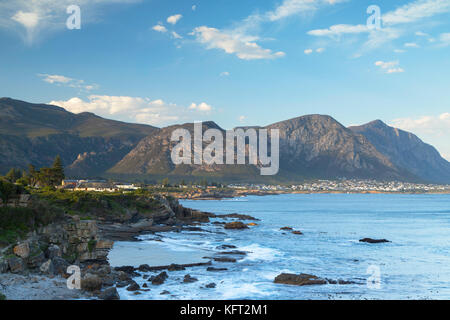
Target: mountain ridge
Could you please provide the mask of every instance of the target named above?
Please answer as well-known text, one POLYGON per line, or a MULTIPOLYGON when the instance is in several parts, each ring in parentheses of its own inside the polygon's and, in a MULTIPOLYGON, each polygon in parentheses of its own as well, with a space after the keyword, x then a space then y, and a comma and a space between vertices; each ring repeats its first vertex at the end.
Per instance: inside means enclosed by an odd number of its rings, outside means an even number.
MULTIPOLYGON (((305 115, 263 126, 249 126, 235 127, 244 128, 280 129, 280 170, 277 176, 262 178, 259 173, 259 165, 184 165, 176 166, 171 162, 170 153, 176 143, 169 140, 171 132, 178 128, 188 129, 193 137, 193 123, 188 123, 159 128, 142 124, 132 124, 103 118, 89 112, 74 114, 60 107, 43 104, 33 104, 9 98, 0 98, 0 167, 4 174, 11 166, 24 168, 31 162, 37 167, 49 165, 56 154, 60 154, 66 167, 67 175, 71 177, 120 177, 126 179, 147 178, 151 181, 161 176, 179 177, 197 179, 204 177, 220 180, 248 182, 292 182, 320 178, 366 178, 383 180, 425 181, 450 183, 450 164, 440 156, 436 149, 424 143, 414 134, 388 126, 378 119, 362 126, 346 127, 330 116, 318 114, 305 115), (407 157, 402 156, 406 145, 409 153, 407 157)), ((220 130, 225 136, 225 130, 213 121, 203 122, 203 130, 212 128, 220 130)))

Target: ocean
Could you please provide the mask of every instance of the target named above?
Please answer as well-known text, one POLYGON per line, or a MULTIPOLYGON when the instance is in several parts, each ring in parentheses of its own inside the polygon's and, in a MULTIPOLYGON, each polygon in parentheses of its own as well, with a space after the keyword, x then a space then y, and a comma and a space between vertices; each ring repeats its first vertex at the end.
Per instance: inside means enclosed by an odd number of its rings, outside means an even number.
MULTIPOLYGON (((124 288, 118 289, 121 299, 328 299, 450 299, 450 195, 366 194, 286 194, 273 196, 252 196, 222 200, 181 200, 182 206, 218 214, 238 213, 250 215, 258 219, 257 225, 245 230, 225 230, 222 225, 212 223, 223 219, 212 219, 210 224, 200 226, 206 231, 173 232, 141 236, 142 242, 118 243, 110 255, 111 265, 138 264, 160 265, 174 257, 174 261, 201 262, 224 249, 217 248, 224 244, 237 246, 236 250, 248 252, 235 263, 214 261, 212 267, 229 269, 225 271, 210 272, 204 267, 195 267, 180 271, 168 272, 170 278, 161 286, 149 285, 150 291, 135 295, 124 288), (281 273, 305 273, 328 279, 351 281, 352 284, 331 284, 300 287, 274 283, 274 278, 281 273), (388 243, 371 244, 359 242, 363 238, 388 239, 388 243), (188 273, 199 281, 191 283, 183 283, 183 277, 188 273), (279 229, 283 227, 290 227, 303 233, 299 235, 279 229), (215 283, 215 288, 205 288, 209 283, 215 283), (164 256, 163 261, 158 261, 158 256, 164 256), (171 293, 161 295, 164 290, 171 293)), ((135 280, 141 285, 148 280, 138 276, 135 280)))

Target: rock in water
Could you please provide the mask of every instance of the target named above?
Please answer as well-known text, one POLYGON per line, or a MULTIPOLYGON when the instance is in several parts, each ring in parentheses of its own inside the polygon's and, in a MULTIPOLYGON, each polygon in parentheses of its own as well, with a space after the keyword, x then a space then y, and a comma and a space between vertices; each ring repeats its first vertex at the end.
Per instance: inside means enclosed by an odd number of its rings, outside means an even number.
POLYGON ((248 226, 245 224, 241 222, 235 221, 237 222, 233 222, 225 224, 224 228, 227 229, 233 229, 237 230, 248 229, 248 226))
POLYGON ((229 269, 225 268, 221 268, 209 267, 205 270, 209 272, 223 271, 227 271, 229 269))
POLYGON ((185 267, 182 266, 177 264, 172 264, 168 267, 168 271, 180 271, 185 270, 185 267))
POLYGON ((360 239, 359 242, 372 243, 370 244, 381 243, 386 243, 391 241, 384 239, 376 239, 366 238, 362 238, 364 239, 360 239))
POLYGON ((192 277, 188 274, 186 275, 185 276, 183 282, 185 283, 189 283, 196 282, 199 280, 196 278, 192 277))
POLYGON ((133 280, 129 286, 128 286, 126 290, 129 291, 135 291, 140 290, 140 286, 134 281, 133 280))
POLYGON ((163 284, 168 277, 167 273, 165 272, 163 272, 161 273, 155 277, 153 277, 151 281, 153 285, 159 285, 163 284))
POLYGON ((303 274, 303 273, 298 275, 294 274, 288 274, 284 273, 277 276, 274 281, 275 283, 293 285, 301 286, 310 285, 322 285, 327 284, 327 280, 319 278, 316 276, 308 274, 303 274))
POLYGON ((100 299, 105 300, 120 300, 120 297, 115 287, 112 287, 105 289, 99 296, 100 299))
POLYGON ((217 257, 213 258, 215 260, 213 261, 220 262, 235 263, 237 260, 233 258, 225 257, 217 257))
POLYGON ((90 274, 87 274, 81 281, 81 288, 86 291, 92 292, 96 291, 101 290, 102 286, 102 281, 98 276, 90 274))
POLYGON ((216 286, 216 284, 214 283, 210 283, 205 286, 207 288, 215 288, 216 286))

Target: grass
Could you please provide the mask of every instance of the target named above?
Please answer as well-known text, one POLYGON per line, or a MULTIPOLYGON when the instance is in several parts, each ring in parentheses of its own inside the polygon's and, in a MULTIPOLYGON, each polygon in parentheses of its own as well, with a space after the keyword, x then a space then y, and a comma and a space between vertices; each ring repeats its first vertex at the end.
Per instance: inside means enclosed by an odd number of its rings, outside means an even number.
POLYGON ((0 207, 0 243, 8 245, 15 242, 19 239, 24 237, 30 231, 34 230, 38 227, 47 225, 62 218, 65 213, 61 210, 49 205, 42 201, 36 200, 27 208, 0 207))

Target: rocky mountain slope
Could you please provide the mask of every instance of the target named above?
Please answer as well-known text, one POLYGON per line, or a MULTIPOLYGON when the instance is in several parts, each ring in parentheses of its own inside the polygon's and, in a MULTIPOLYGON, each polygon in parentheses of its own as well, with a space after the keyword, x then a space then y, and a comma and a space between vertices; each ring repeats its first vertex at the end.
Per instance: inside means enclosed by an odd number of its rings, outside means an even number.
POLYGON ((3 174, 12 167, 26 168, 30 163, 38 167, 50 165, 56 155, 60 155, 66 168, 68 175, 87 176, 98 176, 118 162, 144 137, 158 129, 147 125, 131 124, 104 119, 91 113, 73 114, 59 107, 40 104, 34 104, 2 97, 0 103, 0 164, 0 174, 3 174))
MULTIPOLYGON (((265 129, 280 129, 280 170, 278 175, 274 177, 261 177, 257 166, 251 165, 230 166, 184 165, 175 166, 172 162, 170 157, 172 149, 176 143, 170 143, 171 134, 175 129, 182 128, 189 129, 193 138, 193 124, 187 124, 165 128, 158 132, 145 138, 122 160, 109 172, 119 174, 136 174, 145 175, 166 174, 181 177, 187 177, 188 175, 230 178, 245 180, 258 181, 279 179, 286 181, 292 181, 307 178, 331 178, 342 177, 361 178, 398 179, 413 180, 417 178, 405 170, 396 166, 385 156, 378 151, 365 137, 346 128, 329 116, 317 115, 309 115, 269 125, 265 129)), ((203 131, 210 128, 219 129, 225 136, 225 131, 213 122, 203 123, 203 131)))
POLYGON ((349 129, 356 133, 364 135, 379 151, 398 167, 404 168, 424 180, 432 182, 446 183, 450 183, 450 163, 440 156, 439 152, 432 146, 425 143, 414 134, 389 126, 379 120, 377 120, 361 126, 350 127, 349 129))
MULTIPOLYGON (((332 179, 337 178, 371 178, 389 180, 426 181, 444 183, 450 183, 450 164, 431 146, 424 143, 413 134, 387 126, 379 120, 362 126, 347 128, 331 117, 324 115, 308 115, 272 124, 263 129, 280 129, 280 169, 277 175, 264 177, 260 175, 260 165, 174 165, 171 160, 171 151, 178 142, 171 142, 171 134, 175 129, 186 128, 194 136, 193 124, 176 125, 160 129, 151 126, 126 123, 104 119, 91 113, 73 114, 59 107, 40 104, 32 104, 3 97, 0 102, 0 174, 4 174, 11 167, 25 168, 31 163, 38 167, 50 165, 57 154, 61 155, 68 177, 110 177, 131 180, 155 181, 168 176, 173 181, 182 179, 196 181, 205 178, 209 180, 231 182, 293 182, 314 178, 332 179)), ((225 131, 213 122, 204 122, 202 130, 217 129, 225 136, 225 131)))

